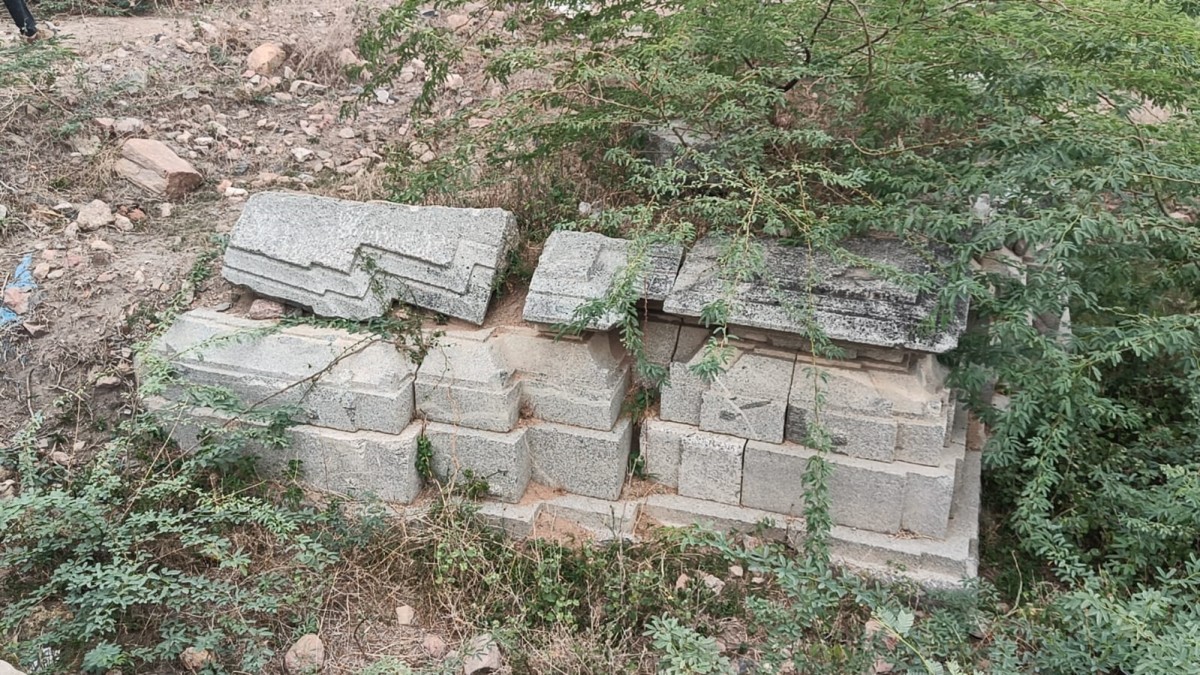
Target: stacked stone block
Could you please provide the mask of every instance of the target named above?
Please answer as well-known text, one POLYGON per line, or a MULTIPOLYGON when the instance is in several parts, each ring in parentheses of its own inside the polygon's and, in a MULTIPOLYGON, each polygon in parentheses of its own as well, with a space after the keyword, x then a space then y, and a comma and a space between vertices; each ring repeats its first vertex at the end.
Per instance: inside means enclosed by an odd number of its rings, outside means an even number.
MULTIPOLYGON (((415 497, 415 438, 423 436, 431 447, 431 470, 446 483, 486 482, 491 497, 515 503, 522 497, 531 479, 574 494, 616 500, 624 484, 633 433, 631 419, 621 411, 630 384, 630 368, 618 342, 606 333, 561 340, 533 330, 450 331, 441 335, 417 368, 391 344, 372 335, 251 320, 199 309, 184 315, 155 345, 153 355, 168 361, 188 384, 222 388, 239 397, 246 408, 297 406, 299 426, 290 431, 292 454, 269 453, 274 458, 305 459, 306 466, 334 467, 308 479, 320 487, 368 485, 372 482, 334 476, 406 475, 387 493, 389 500, 410 501, 415 497), (403 453, 388 450, 390 437, 403 453), (396 461, 403 467, 381 468, 396 461)), ((183 405, 191 419, 215 419, 215 412, 193 405, 184 386, 169 386, 165 399, 183 405)))
POLYGON ((614 500, 621 492, 632 441, 632 426, 628 416, 622 416, 622 405, 630 386, 630 371, 625 353, 616 337, 607 333, 593 333, 581 338, 560 338, 530 330, 513 330, 500 337, 500 348, 521 379, 522 403, 530 420, 528 428, 535 481, 576 494, 614 500))
POLYGON ((360 497, 373 496, 406 503, 417 497, 421 482, 416 467, 417 443, 421 425, 412 423, 414 366, 393 345, 372 334, 303 326, 284 327, 275 322, 250 320, 207 310, 197 310, 183 314, 137 363, 143 385, 156 369, 153 361, 166 360, 177 377, 147 404, 160 414, 164 426, 186 450, 199 444, 204 428, 251 424, 258 414, 287 406, 298 424, 286 429, 287 448, 247 448, 262 458, 263 467, 281 472, 293 461, 301 461, 307 481, 320 488, 360 497), (206 406, 205 391, 217 397, 233 394, 241 415, 206 406))
MULTIPOLYGON (((723 242, 709 237, 683 258, 678 247, 651 248, 638 279, 646 360, 669 377, 665 383, 631 373, 630 360, 613 328, 621 317, 600 316, 581 337, 542 331, 546 324, 568 323, 582 305, 603 298, 628 269, 634 245, 596 234, 559 232, 547 242, 524 307, 525 319, 541 327, 435 328, 437 339, 419 365, 374 334, 246 320, 202 309, 186 314, 160 339, 138 367, 145 378, 159 359, 168 361, 182 382, 230 391, 250 410, 285 405, 299 412, 285 448, 252 448, 276 471, 300 460, 313 486, 345 494, 412 503, 423 486, 416 465, 426 459, 438 480, 456 486, 482 480, 491 499, 480 513, 517 535, 535 535, 562 518, 579 524, 600 540, 633 538, 639 516, 668 525, 710 521, 725 529, 760 532, 795 543, 803 537, 804 475, 815 456, 815 430, 830 441, 831 545, 836 556, 859 566, 909 565, 932 580, 951 581, 975 574, 979 454, 965 452, 961 426, 935 354, 955 346, 966 306, 961 306, 933 333, 922 327, 936 310, 933 296, 896 285, 877 272, 876 261, 916 275, 931 270, 927 259, 892 239, 866 238, 845 243, 848 255, 834 258, 765 241, 762 279, 721 280, 717 263, 723 242), (621 500, 635 436, 649 479, 664 486, 644 497, 621 500), (661 403, 637 428, 623 407, 633 386, 661 386, 661 403), (836 358, 817 357, 794 315, 803 306, 840 350, 836 358), (713 331, 697 323, 703 307, 717 300, 730 303, 729 341, 713 341, 713 331), (527 502, 534 481, 567 494, 527 502), (721 367, 707 378, 697 374, 715 358, 721 367)), ((362 204, 300 195, 266 194, 251 199, 232 237, 224 272, 230 280, 314 309, 318 314, 355 318, 377 316, 396 298, 477 324, 483 320, 492 283, 513 241, 513 218, 504 212, 362 204)), ((171 384, 149 402, 185 449, 202 441, 205 427, 253 425, 252 418, 204 407, 214 394, 193 397, 194 388, 171 384)))
POLYGON ((860 360, 832 362, 801 352, 784 352, 766 342, 739 341, 724 369, 710 383, 692 371, 706 355, 703 347, 692 353, 677 348, 670 366, 671 380, 663 387, 659 418, 643 423, 640 446, 648 472, 655 480, 676 488, 679 495, 799 517, 804 507, 802 476, 814 455, 810 433, 818 422, 832 442, 830 492, 833 523, 886 534, 910 533, 942 538, 949 524, 951 503, 965 448, 949 438, 951 408, 943 382, 945 374, 932 354, 911 355, 895 368, 879 370, 860 360))

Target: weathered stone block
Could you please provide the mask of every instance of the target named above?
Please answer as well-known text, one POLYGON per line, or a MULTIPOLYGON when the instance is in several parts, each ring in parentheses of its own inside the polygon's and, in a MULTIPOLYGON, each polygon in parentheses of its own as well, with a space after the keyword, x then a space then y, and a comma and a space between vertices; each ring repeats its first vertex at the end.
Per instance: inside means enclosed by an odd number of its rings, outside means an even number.
POLYGON ((739 350, 733 361, 701 395, 700 428, 709 431, 776 443, 783 442, 789 390, 793 374, 794 356, 775 352, 743 352, 739 350))
MULTIPOLYGON (((293 404, 300 408, 297 422, 349 431, 362 429, 398 434, 411 421, 413 366, 394 346, 374 336, 308 326, 277 327, 276 323, 250 320, 206 310, 196 310, 183 314, 152 347, 153 354, 168 361, 182 379, 191 384, 225 388, 241 398, 244 405, 274 407, 293 404)), ((185 390, 173 386, 166 393, 169 398, 181 398, 185 390)))
POLYGON ((131 182, 153 193, 162 195, 172 199, 177 199, 200 186, 203 181, 201 174, 189 163, 160 141, 148 139, 131 138, 122 143, 121 156, 114 165, 114 171, 131 182))
POLYGON ((665 420, 698 426, 701 419, 702 398, 709 385, 701 378, 690 371, 691 362, 672 361, 669 367, 668 380, 661 388, 660 417, 665 420))
POLYGON ((680 495, 735 505, 741 504, 743 453, 747 440, 740 438, 698 431, 683 437, 681 444, 681 455, 679 468, 678 491, 680 495))
POLYGON ((878 391, 871 372, 850 368, 816 367, 799 362, 796 368, 789 399, 787 439, 797 443, 804 443, 814 418, 814 412, 820 399, 820 418, 826 432, 830 435, 834 451, 856 457, 886 462, 894 460, 897 437, 897 426, 892 414, 893 402, 878 391))
POLYGON ((462 485, 471 480, 484 480, 488 486, 488 494, 508 502, 519 501, 526 489, 531 473, 529 451, 524 429, 503 433, 499 433, 430 422, 424 429, 432 447, 432 470, 441 480, 462 485))
MULTIPOLYGON (((954 349, 965 325, 966 301, 961 302, 952 316, 941 317, 944 327, 930 334, 923 332, 922 323, 938 310, 936 294, 902 287, 867 268, 840 261, 825 253, 811 255, 806 247, 787 247, 773 240, 759 241, 765 261, 765 271, 757 280, 735 281, 728 320, 732 324, 802 334, 808 333, 801 308, 812 307, 812 317, 830 338, 875 346, 896 347, 939 353, 954 349)), ((731 295, 719 264, 722 242, 714 236, 701 240, 688 252, 675 283, 664 303, 664 310, 677 315, 698 317, 706 305, 731 295)), ((848 252, 911 275, 934 274, 934 269, 924 256, 896 239, 862 238, 842 242, 848 252)))
POLYGON ((517 237, 513 215, 498 209, 460 209, 440 207, 419 207, 385 203, 362 203, 308 195, 266 192, 250 197, 231 235, 222 274, 232 283, 246 285, 260 293, 309 307, 319 315, 361 320, 379 316, 396 299, 478 324, 484 319, 493 283, 517 237))
POLYGON ((367 431, 347 432, 308 426, 294 427, 289 434, 292 442, 289 448, 263 455, 263 465, 281 472, 294 461, 299 461, 303 469, 303 480, 318 487, 358 498, 374 496, 387 501, 411 502, 421 490, 421 479, 416 469, 417 439, 420 434, 419 425, 413 424, 397 435, 367 431))
POLYGON ((940 539, 945 537, 950 517, 955 487, 955 479, 958 472, 952 467, 948 472, 914 467, 908 472, 901 526, 905 530, 921 535, 940 539))
POLYGON ((629 418, 622 418, 610 432, 543 422, 530 425, 526 432, 531 453, 534 480, 545 485, 563 489, 574 494, 613 500, 619 497, 625 478, 631 444, 631 424, 629 418))
POLYGON ((896 451, 895 460, 936 467, 941 461, 948 428, 947 421, 938 419, 930 420, 920 420, 904 418, 897 418, 896 451))
MULTIPOLYGON (((647 320, 642 323, 643 336, 642 338, 645 358, 648 363, 661 367, 667 372, 675 350, 681 326, 678 322, 655 320, 647 320)), ((643 386, 658 385, 658 382, 651 382, 642 377, 640 373, 635 373, 635 378, 638 384, 643 386)))
POLYGON ((520 391, 513 368, 503 358, 498 341, 492 339, 492 329, 473 332, 455 332, 444 335, 426 355, 417 371, 415 382, 416 408, 429 420, 479 429, 502 432, 513 429, 518 419, 520 404, 520 391))
MULTIPOLYGON (((416 468, 417 442, 421 432, 420 424, 412 424, 396 435, 368 431, 348 432, 306 425, 293 426, 283 431, 289 446, 283 448, 262 446, 256 443, 249 444, 243 451, 258 455, 261 468, 268 472, 282 474, 296 462, 300 464, 304 481, 318 488, 357 498, 377 497, 386 501, 411 502, 421 490, 421 480, 416 468)), ((238 418, 228 413, 198 406, 193 407, 159 398, 146 399, 147 409, 154 411, 166 432, 187 452, 195 449, 206 429, 229 430, 262 425, 247 418, 238 418)))
POLYGON ((683 440, 697 431, 695 427, 657 419, 644 419, 641 425, 639 449, 646 474, 653 480, 661 484, 676 488, 679 484, 680 466, 683 440))
POLYGON ((621 407, 629 387, 630 375, 624 351, 616 337, 605 333, 591 334, 582 339, 554 339, 531 332, 518 331, 505 334, 499 338, 501 351, 505 359, 517 372, 521 380, 522 401, 530 407, 533 417, 546 421, 606 431, 611 429, 620 415, 621 407))
MULTIPOLYGON (((531 282, 524 309, 524 320, 537 323, 566 324, 575 320, 575 312, 587 303, 605 298, 616 280, 634 263, 642 270, 635 284, 644 299, 662 300, 672 286, 683 255, 682 247, 677 245, 660 245, 639 250, 628 240, 611 238, 597 233, 556 231, 547 239, 531 282)), ((609 312, 589 322, 588 327, 594 330, 609 330, 621 320, 619 312, 609 312)))
POLYGON ((712 333, 710 329, 698 326, 688 325, 683 325, 680 330, 672 360, 686 363, 692 360, 704 347, 712 333))
MULTIPOLYGON (((869 417, 826 411, 821 414, 821 422, 830 439, 833 451, 865 459, 884 462, 894 461, 897 443, 897 423, 891 418, 869 417)), ((788 409, 788 416, 785 436, 787 440, 800 444, 806 443, 813 417, 812 411, 793 406, 788 409)))

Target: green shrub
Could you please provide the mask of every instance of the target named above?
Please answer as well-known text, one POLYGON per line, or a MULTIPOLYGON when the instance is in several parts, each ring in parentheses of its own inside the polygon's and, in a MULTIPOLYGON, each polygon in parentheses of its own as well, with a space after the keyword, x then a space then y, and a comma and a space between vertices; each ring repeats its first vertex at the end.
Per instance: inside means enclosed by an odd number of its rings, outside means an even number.
MULTIPOLYGON (((855 232, 884 232, 950 258, 939 279, 902 278, 884 268, 877 274, 938 293, 945 308, 967 296, 979 320, 950 358, 957 367, 954 381, 996 430, 986 458, 988 493, 1027 554, 1047 563, 1063 580, 1079 579, 1097 570, 1126 579, 1150 579, 1157 568, 1183 566, 1200 541, 1200 510, 1194 508, 1200 407, 1199 230, 1194 224, 1200 161, 1195 82, 1200 73, 1200 28, 1189 3, 1098 0, 933 4, 892 0, 764 3, 757 0, 612 0, 587 3, 531 2, 479 10, 506 9, 509 33, 480 32, 474 44, 424 22, 414 1, 392 8, 360 44, 379 80, 389 79, 412 58, 423 58, 429 73, 417 109, 431 112, 432 124, 414 126, 440 157, 426 165, 396 159, 396 198, 404 200, 455 200, 574 161, 582 168, 576 182, 602 190, 602 213, 528 224, 539 233, 551 227, 591 229, 636 238, 633 269, 619 279, 601 308, 626 310, 623 336, 635 354, 641 348, 635 308, 638 252, 655 240, 689 241, 702 232, 723 234, 725 274, 734 280, 763 272, 753 236, 768 235, 847 258, 838 242, 855 232), (442 79, 468 54, 479 54, 491 79, 510 85, 504 97, 454 112, 439 99, 442 79), (1003 273, 972 273, 971 262, 1004 245, 1023 252, 1022 283, 1003 273), (644 152, 650 131, 675 128, 680 154, 664 161, 644 152), (1144 124, 1136 115, 1147 99, 1176 113, 1164 124, 1144 124), (994 382, 1012 401, 1004 410, 990 408, 984 396, 994 382), (493 117, 488 127, 469 129, 465 120, 480 113, 493 117), (566 4, 578 12, 569 16, 549 7, 566 4)), ((703 370, 718 370, 728 338, 718 329, 703 370)), ((704 312, 710 325, 723 326, 728 306, 719 301, 704 312)), ((802 322, 812 308, 793 308, 802 322)))

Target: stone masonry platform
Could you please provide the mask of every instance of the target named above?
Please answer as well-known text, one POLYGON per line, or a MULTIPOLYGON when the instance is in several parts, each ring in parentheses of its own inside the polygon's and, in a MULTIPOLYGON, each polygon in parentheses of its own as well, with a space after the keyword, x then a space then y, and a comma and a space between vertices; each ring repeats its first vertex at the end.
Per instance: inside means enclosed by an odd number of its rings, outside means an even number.
POLYGON ((138 361, 146 385, 156 362, 168 362, 175 377, 145 402, 185 450, 207 441, 211 429, 239 429, 253 435, 268 410, 285 406, 297 424, 285 430, 286 448, 250 444, 269 470, 284 471, 298 462, 312 487, 359 499, 380 498, 400 509, 419 509, 431 482, 483 495, 482 516, 518 536, 542 536, 553 523, 567 523, 593 541, 634 540, 650 525, 706 524, 746 532, 768 522, 767 535, 796 546, 804 537, 804 473, 818 457, 829 463, 833 553, 847 565, 949 586, 976 575, 980 453, 965 448, 964 418, 936 355, 954 347, 964 324, 965 304, 948 317, 937 315, 935 260, 892 239, 866 237, 850 241, 837 259, 770 241, 759 242, 765 267, 760 279, 725 280, 716 264, 726 242, 708 237, 688 250, 642 246, 592 233, 558 232, 546 243, 523 308, 524 322, 490 320, 485 310, 514 238, 516 222, 504 211, 357 203, 270 192, 251 198, 232 235, 223 270, 227 279, 326 316, 362 319, 385 313, 397 299, 459 320, 431 319, 425 328, 431 347, 418 362, 377 334, 296 322, 258 321, 202 308, 183 314, 138 361), (663 383, 638 379, 615 327, 620 317, 601 315, 580 335, 564 335, 557 329, 621 282, 636 284, 646 358, 669 374, 663 383), (840 351, 837 360, 814 355, 800 312, 807 311, 840 351), (704 307, 718 301, 730 307, 727 339, 699 323, 704 307), (638 389, 654 389, 659 401, 648 410, 631 407, 638 389), (716 357, 722 367, 705 377, 700 366, 716 357), (639 478, 628 469, 636 456, 639 478))

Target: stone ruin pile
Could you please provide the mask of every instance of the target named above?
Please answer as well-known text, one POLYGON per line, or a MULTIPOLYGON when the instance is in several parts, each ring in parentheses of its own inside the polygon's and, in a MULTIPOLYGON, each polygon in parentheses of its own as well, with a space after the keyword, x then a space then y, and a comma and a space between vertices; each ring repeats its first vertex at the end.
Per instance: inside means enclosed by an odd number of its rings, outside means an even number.
MULTIPOLYGON (((603 296, 627 265, 632 243, 591 233, 557 232, 546 243, 525 299, 522 322, 484 324, 491 291, 516 242, 516 223, 508 212, 352 202, 303 195, 264 192, 250 199, 231 237, 223 271, 228 280, 331 317, 362 319, 378 316, 398 300, 462 320, 427 328, 437 338, 419 363, 376 335, 301 324, 284 327, 200 308, 182 315, 153 348, 186 382, 228 388, 249 406, 295 405, 298 425, 288 428, 289 448, 258 448, 265 466, 281 469, 300 459, 308 483, 322 490, 404 504, 420 503, 419 449, 425 439, 432 471, 442 480, 487 482, 481 514, 517 535, 537 535, 546 517, 568 520, 597 539, 635 538, 644 522, 679 526, 703 521, 730 530, 751 531, 770 520, 767 535, 797 543, 803 536, 803 474, 814 451, 804 445, 820 396, 819 422, 832 438, 830 497, 834 556, 856 567, 903 573, 933 584, 952 584, 976 575, 980 453, 965 449, 964 421, 935 356, 955 347, 965 319, 965 306, 933 333, 924 328, 936 308, 933 293, 914 291, 882 278, 879 263, 912 275, 930 271, 928 256, 889 239, 866 238, 847 243, 853 264, 764 241, 768 279, 729 283, 717 274, 718 241, 704 238, 687 252, 669 245, 651 249, 643 276, 645 356, 670 372, 658 407, 635 424, 625 405, 634 385, 631 362, 614 329, 620 316, 600 316, 578 337, 560 337, 553 325, 571 322, 577 307, 603 296), (721 298, 728 302, 734 348, 723 373, 710 383, 692 373, 711 332, 698 323, 702 307, 721 298), (842 351, 843 359, 827 360, 813 355, 798 314, 816 322, 842 351), (637 450, 649 481, 630 480, 629 457, 637 450)), ((173 386, 148 403, 167 416, 167 425, 184 449, 196 445, 203 426, 251 423, 187 401, 182 387, 173 386)))

